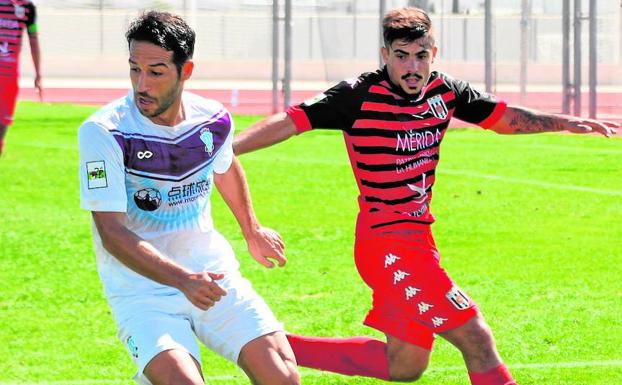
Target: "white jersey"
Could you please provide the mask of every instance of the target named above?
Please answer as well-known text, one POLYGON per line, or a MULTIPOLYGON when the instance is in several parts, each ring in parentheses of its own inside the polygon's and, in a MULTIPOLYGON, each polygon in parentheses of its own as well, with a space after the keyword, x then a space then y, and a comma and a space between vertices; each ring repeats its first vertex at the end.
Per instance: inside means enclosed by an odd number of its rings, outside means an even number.
MULTIPOLYGON (((127 96, 117 100, 99 110, 83 123, 79 131, 80 163, 81 208, 92 211, 125 212, 127 216, 126 226, 140 237, 149 241, 157 248, 178 263, 192 270, 222 272, 237 270, 239 266, 227 241, 213 229, 210 200, 213 184, 213 172, 224 173, 229 169, 233 158, 232 143, 234 128, 230 113, 218 102, 184 92, 181 97, 186 119, 174 127, 156 125, 142 115, 134 104, 132 91, 127 96)), ((104 249, 96 227, 92 225, 99 272, 108 300, 129 295, 171 291, 176 289, 155 282, 131 270, 104 249)))

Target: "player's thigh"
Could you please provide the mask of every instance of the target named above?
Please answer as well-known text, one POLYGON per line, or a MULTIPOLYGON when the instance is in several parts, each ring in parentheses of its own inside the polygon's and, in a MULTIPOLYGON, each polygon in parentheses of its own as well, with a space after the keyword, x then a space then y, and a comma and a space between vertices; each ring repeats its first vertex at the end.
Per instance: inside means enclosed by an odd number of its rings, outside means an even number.
POLYGON ((144 372, 144 376, 154 385, 203 385, 204 383, 200 368, 200 364, 186 351, 177 349, 170 349, 162 352, 156 355, 146 366, 144 372))
POLYGON ((392 380, 405 381, 414 381, 420 377, 426 369, 429 362, 431 350, 405 341, 401 339, 385 333, 387 340, 387 353, 389 364, 389 372, 392 380))
POLYGON ((244 370, 254 383, 263 385, 270 384, 295 385, 300 383, 300 377, 298 372, 294 354, 283 332, 277 332, 259 337, 246 344, 242 349, 238 359, 239 366, 244 370))
MULTIPOLYGON (((163 352, 176 351, 184 353, 190 361, 187 360, 189 370, 197 370, 194 362, 200 362, 200 350, 190 322, 184 312, 189 306, 183 295, 179 294, 175 296, 137 298, 124 313, 116 309, 115 316, 118 328, 118 338, 124 343, 131 358, 137 369, 134 379, 141 384, 150 384, 149 379, 145 375, 147 367, 156 368, 166 367, 168 360, 160 361, 170 353, 160 356, 163 352), (155 362, 155 366, 151 365, 155 362), (159 356, 158 360, 154 361, 159 356)), ((157 373, 166 370, 161 368, 157 373)))
POLYGON ((254 290, 250 282, 237 273, 225 273, 225 278, 218 283, 228 292, 225 296, 207 311, 193 310, 192 320, 195 332, 199 339, 203 343, 210 349, 232 362, 237 364, 241 349, 254 339, 279 331, 283 332, 283 326, 276 318, 266 303, 254 290))

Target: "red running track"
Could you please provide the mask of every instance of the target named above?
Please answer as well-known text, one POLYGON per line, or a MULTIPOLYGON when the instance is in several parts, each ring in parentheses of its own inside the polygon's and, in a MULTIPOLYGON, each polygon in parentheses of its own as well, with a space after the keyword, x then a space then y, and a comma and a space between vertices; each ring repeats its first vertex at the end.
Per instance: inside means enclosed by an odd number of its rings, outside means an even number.
MULTIPOLYGON (((208 98, 218 100, 234 113, 243 114, 266 115, 272 113, 272 90, 244 89, 237 91, 237 97, 233 95, 231 90, 221 89, 191 89, 190 91, 208 98)), ((72 88, 46 88, 44 92, 44 101, 56 103, 74 103, 81 104, 102 105, 127 94, 127 89, 72 88)), ((561 113, 561 93, 553 92, 530 92, 522 104, 519 92, 498 92, 497 95, 505 100, 510 104, 517 104, 549 112, 561 113)), ((622 122, 622 93, 610 92, 598 94, 598 118, 622 122)), ((323 90, 293 90, 291 99, 294 104, 299 103, 317 94, 323 90)), ((39 100, 33 88, 21 88, 20 93, 20 100, 39 100)), ((587 110, 588 102, 586 94, 582 100, 583 116, 588 116, 587 110)), ((463 122, 457 121, 451 126, 465 126, 463 122)), ((280 105, 283 103, 281 94, 280 105)))

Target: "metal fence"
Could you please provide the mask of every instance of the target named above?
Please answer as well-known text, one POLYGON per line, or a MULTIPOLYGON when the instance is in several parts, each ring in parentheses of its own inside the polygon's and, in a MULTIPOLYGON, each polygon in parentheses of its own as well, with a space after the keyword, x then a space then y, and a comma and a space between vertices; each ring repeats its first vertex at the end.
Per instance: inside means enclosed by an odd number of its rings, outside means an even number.
MULTIPOLYGON (((148 1, 126 0, 37 0, 45 78, 83 78, 114 79, 127 77, 127 45, 122 34, 130 20, 143 9, 154 8, 167 9, 184 16, 197 32, 195 79, 210 81, 233 79, 270 83, 272 76, 273 4, 271 0, 212 1, 208 0, 158 0, 148 1)), ((291 47, 291 77, 294 82, 309 81, 332 82, 378 68, 379 22, 380 10, 421 2, 411 1, 342 0, 292 0, 291 47)), ((525 0, 493 0, 492 5, 492 21, 489 38, 491 45, 491 69, 493 89, 518 89, 522 73, 527 89, 552 89, 560 92, 562 88, 562 5, 563 1, 525 0)), ((485 84, 486 79, 486 25, 483 0, 427 0, 427 5, 435 26, 439 55, 436 66, 470 82, 485 84)), ((600 89, 622 90, 622 0, 599 0, 596 18, 597 47, 597 83, 600 89)), ((584 53, 580 64, 583 82, 588 82, 588 29, 586 20, 589 0, 584 0, 580 17, 582 27, 580 47, 584 53)), ((282 38, 284 26, 283 16, 285 0, 280 0, 281 6, 278 28, 282 38)), ((32 66, 29 60, 22 60, 22 75, 32 75, 32 66)), ((283 58, 284 48, 281 42, 279 57, 283 58)), ((279 77, 284 75, 282 65, 279 77)))

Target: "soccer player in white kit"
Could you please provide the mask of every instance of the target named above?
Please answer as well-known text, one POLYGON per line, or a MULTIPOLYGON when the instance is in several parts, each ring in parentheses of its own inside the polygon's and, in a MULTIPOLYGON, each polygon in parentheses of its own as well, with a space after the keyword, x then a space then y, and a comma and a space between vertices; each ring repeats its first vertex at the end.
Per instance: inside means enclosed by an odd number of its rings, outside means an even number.
POLYGON ((128 95, 104 107, 87 119, 79 129, 81 207, 92 212, 93 232, 99 274, 118 329, 118 335, 137 367, 135 379, 139 384, 203 384, 197 338, 209 348, 240 366, 254 384, 300 384, 295 358, 284 334, 282 327, 266 304, 239 272, 239 265, 228 242, 214 229, 210 211, 210 195, 215 184, 239 223, 251 254, 258 262, 267 267, 285 265, 284 246, 279 234, 260 225, 253 210, 244 173, 232 150, 234 127, 230 113, 219 103, 183 91, 184 82, 192 75, 195 34, 180 17, 164 12, 150 11, 137 18, 127 30, 130 73, 133 89, 128 95))

